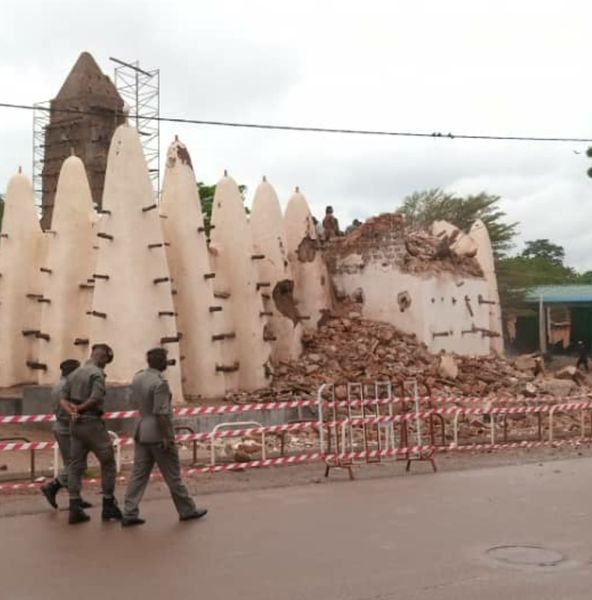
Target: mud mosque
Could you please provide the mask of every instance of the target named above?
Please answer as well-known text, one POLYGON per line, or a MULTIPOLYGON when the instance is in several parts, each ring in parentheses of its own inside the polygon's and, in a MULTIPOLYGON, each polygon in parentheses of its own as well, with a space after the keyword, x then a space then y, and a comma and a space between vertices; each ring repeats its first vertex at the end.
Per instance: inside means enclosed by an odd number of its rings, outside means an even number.
POLYGON ((167 151, 160 201, 156 203, 138 131, 115 116, 122 110, 113 85, 86 53, 82 55, 54 102, 70 102, 85 109, 82 97, 105 108, 97 123, 52 121, 50 134, 77 138, 49 158, 41 227, 29 178, 19 170, 8 182, 0 243, 0 337, 0 388, 26 384, 52 384, 59 376, 59 363, 65 358, 85 359, 93 342, 108 342, 116 354, 108 372, 110 383, 125 385, 144 364, 145 349, 164 345, 176 364, 167 372, 176 400, 219 397, 228 391, 262 389, 269 384, 274 364, 299 358, 303 332, 317 328, 339 298, 354 298, 365 318, 391 323, 405 332, 415 334, 432 352, 447 351, 478 356, 502 351, 501 319, 493 256, 487 229, 478 221, 467 235, 443 221, 433 224, 430 237, 447 241, 447 248, 471 268, 411 268, 409 260, 413 252, 405 236, 405 225, 396 214, 371 219, 355 232, 322 247, 305 196, 296 188, 283 209, 272 184, 263 178, 253 195, 251 213, 247 216, 237 183, 226 172, 216 186, 210 230, 205 227, 191 155, 180 139, 173 140, 167 151))

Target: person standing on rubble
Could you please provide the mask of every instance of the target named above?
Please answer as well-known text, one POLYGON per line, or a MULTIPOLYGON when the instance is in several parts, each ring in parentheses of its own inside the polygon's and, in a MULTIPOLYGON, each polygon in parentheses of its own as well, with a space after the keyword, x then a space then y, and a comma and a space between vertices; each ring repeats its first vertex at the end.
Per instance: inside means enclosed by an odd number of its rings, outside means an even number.
POLYGON ((74 524, 90 521, 90 517, 84 512, 80 495, 82 484, 82 477, 86 464, 86 458, 89 451, 95 454, 101 465, 101 480, 103 497, 102 520, 121 519, 121 513, 114 495, 116 476, 116 464, 112 442, 103 419, 103 406, 106 393, 104 367, 113 361, 113 350, 106 344, 96 344, 92 347, 90 359, 69 376, 64 385, 61 402, 62 408, 71 416, 71 462, 68 478, 68 487, 70 496, 69 523, 74 524))
MULTIPOLYGON (((80 366, 80 361, 73 359, 67 359, 60 364, 61 377, 51 391, 52 408, 55 415, 55 420, 52 429, 62 460, 63 468, 55 479, 47 484, 41 487, 41 491, 49 503, 54 509, 58 508, 56 497, 60 489, 68 486, 68 472, 71 461, 71 451, 70 416, 63 408, 60 402, 63 390, 66 383, 66 378, 80 366)), ((81 499, 81 504, 82 508, 91 508, 92 504, 81 499)))
POLYGON ((339 225, 337 219, 334 215, 332 206, 327 206, 325 216, 323 220, 324 239, 328 241, 331 239, 340 235, 339 225))
POLYGON ((588 349, 582 340, 578 341, 576 349, 578 354, 578 359, 576 364, 576 368, 580 368, 580 366, 583 366, 586 372, 589 372, 588 361, 588 349))
POLYGON ((197 508, 182 479, 179 455, 176 447, 172 416, 171 400, 172 396, 168 383, 163 375, 169 363, 166 348, 154 348, 147 352, 148 368, 137 373, 132 380, 132 401, 139 411, 140 417, 136 425, 134 436, 134 461, 132 474, 126 492, 122 523, 122 528, 144 524, 145 520, 139 517, 139 506, 147 486, 153 468, 156 463, 168 487, 181 521, 185 521, 199 519, 207 514, 207 510, 197 508))

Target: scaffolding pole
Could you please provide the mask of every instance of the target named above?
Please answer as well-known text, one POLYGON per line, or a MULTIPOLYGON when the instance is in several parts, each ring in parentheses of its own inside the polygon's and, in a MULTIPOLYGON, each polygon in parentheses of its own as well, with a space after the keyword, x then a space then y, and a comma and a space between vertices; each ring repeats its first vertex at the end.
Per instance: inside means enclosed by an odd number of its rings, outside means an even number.
POLYGON ((130 124, 136 127, 141 139, 143 149, 154 191, 155 197, 158 202, 160 189, 160 124, 158 119, 160 115, 160 74, 159 69, 147 70, 140 68, 139 61, 127 62, 110 56, 110 60, 117 64, 114 70, 114 83, 125 104, 125 108, 130 116, 130 124))

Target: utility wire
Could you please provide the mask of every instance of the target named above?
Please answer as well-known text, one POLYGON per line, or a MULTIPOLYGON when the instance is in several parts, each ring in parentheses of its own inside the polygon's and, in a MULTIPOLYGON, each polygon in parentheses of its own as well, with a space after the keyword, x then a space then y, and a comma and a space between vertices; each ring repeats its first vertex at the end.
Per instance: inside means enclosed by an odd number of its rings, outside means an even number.
MULTIPOLYGON (((114 113, 132 120, 136 119, 140 121, 154 121, 170 123, 256 129, 301 132, 379 136, 454 139, 500 141, 545 142, 592 143, 592 138, 566 137, 525 136, 514 135, 510 136, 477 134, 461 134, 434 132, 415 132, 337 128, 250 123, 193 119, 180 117, 129 115, 125 113, 114 113)), ((0 102, 0 108, 17 109, 36 111, 57 112, 81 115, 105 115, 105 111, 87 111, 76 109, 60 108, 0 102)))

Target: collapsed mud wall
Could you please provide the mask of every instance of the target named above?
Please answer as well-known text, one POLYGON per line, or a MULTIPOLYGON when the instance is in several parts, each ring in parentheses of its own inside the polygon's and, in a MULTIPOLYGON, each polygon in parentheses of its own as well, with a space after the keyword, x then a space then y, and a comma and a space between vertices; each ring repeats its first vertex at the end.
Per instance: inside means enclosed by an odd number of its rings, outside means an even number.
POLYGON ((501 348, 499 304, 490 242, 484 225, 477 223, 468 237, 446 223, 436 223, 432 232, 409 230, 400 215, 388 214, 372 218, 349 234, 321 244, 306 198, 296 188, 283 215, 274 189, 266 180, 257 188, 249 221, 237 183, 226 175, 217 183, 210 231, 205 226, 191 160, 186 147, 176 139, 169 149, 163 194, 160 207, 153 194, 137 131, 127 125, 118 127, 110 149, 101 214, 93 212, 88 181, 81 160, 73 156, 64 162, 56 202, 53 231, 41 234, 29 182, 19 173, 10 182, 0 249, 0 335, 8 342, 0 353, 0 386, 56 380, 59 362, 67 358, 85 358, 92 343, 106 342, 115 349, 115 360, 108 370, 110 382, 125 384, 145 365, 145 351, 154 346, 165 346, 176 361, 167 374, 177 402, 267 388, 288 362, 297 363, 308 338, 335 312, 335 297, 355 301, 363 318, 390 324, 415 337, 433 352, 450 351, 466 355, 484 355, 501 348))
POLYGON ((484 355, 490 353, 499 334, 491 325, 490 306, 500 301, 492 294, 491 281, 484 277, 482 267, 467 248, 476 249, 477 244, 464 239, 461 252, 454 252, 459 239, 458 234, 434 236, 426 232, 407 232, 401 215, 387 214, 369 220, 350 235, 331 241, 324 252, 337 294, 357 301, 365 318, 392 324, 404 332, 415 335, 433 352, 444 350, 470 355, 484 355))

